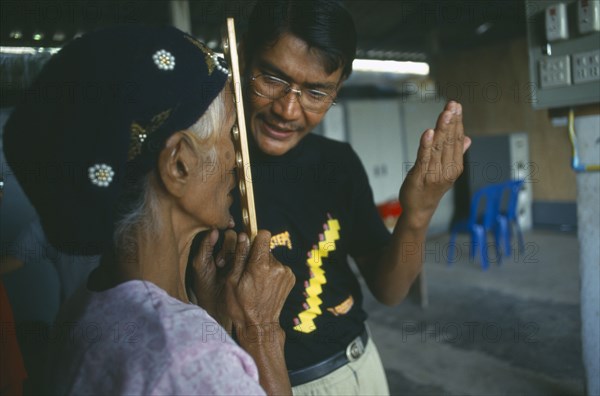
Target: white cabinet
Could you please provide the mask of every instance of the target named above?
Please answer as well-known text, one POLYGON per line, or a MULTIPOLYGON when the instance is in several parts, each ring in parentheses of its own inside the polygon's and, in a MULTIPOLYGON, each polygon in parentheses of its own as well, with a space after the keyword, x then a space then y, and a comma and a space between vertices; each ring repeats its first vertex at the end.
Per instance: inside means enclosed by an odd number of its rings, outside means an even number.
MULTIPOLYGON (((476 190, 488 184, 501 182, 511 179, 523 179, 524 183, 519 195, 517 208, 519 224, 522 230, 529 230, 532 226, 532 185, 539 176, 537 166, 529 160, 528 134, 524 132, 514 132, 500 135, 480 136, 472 136, 473 143, 467 153, 467 171, 465 175, 468 181, 467 186, 469 190, 467 196, 471 196, 476 190)), ((463 207, 469 203, 462 203, 463 207)))
POLYGON ((361 159, 368 175, 374 195, 375 200, 378 204, 398 197, 399 188, 404 177, 405 155, 405 150, 402 143, 402 125, 400 117, 400 108, 398 100, 353 100, 345 103, 348 134, 349 141, 361 159))

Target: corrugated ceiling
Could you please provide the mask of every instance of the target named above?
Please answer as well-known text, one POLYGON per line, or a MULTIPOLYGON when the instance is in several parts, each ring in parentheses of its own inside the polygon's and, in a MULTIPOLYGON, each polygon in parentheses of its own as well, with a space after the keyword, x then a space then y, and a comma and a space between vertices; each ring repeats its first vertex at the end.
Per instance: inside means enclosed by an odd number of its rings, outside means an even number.
MULTIPOLYGON (((525 6, 523 0, 474 0, 466 1, 444 0, 416 0, 392 1, 380 0, 364 1, 346 0, 345 3, 355 19, 359 38, 359 55, 366 57, 418 60, 436 53, 485 45, 494 41, 525 35, 525 6), (476 34, 478 28, 482 33, 476 34)), ((0 2, 1 12, 0 44, 7 46, 58 46, 77 34, 110 25, 135 23, 158 25, 170 24, 169 2, 165 0, 142 1, 136 0, 36 0, 4 0, 0 2), (36 34, 42 35, 38 40, 33 40, 36 34), (15 39, 15 32, 19 32, 21 36, 15 39)), ((228 0, 190 0, 193 33, 204 40, 217 42, 220 37, 220 27, 225 16, 230 15, 237 17, 242 27, 252 7, 252 1, 228 0)))

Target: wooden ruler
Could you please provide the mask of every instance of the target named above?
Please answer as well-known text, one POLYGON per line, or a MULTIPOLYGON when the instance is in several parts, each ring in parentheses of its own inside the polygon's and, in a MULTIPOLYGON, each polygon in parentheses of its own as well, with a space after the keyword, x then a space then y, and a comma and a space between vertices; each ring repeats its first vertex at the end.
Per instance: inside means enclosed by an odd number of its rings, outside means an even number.
POLYGON ((232 72, 232 88, 234 92, 237 116, 237 121, 232 130, 233 137, 236 154, 236 163, 237 167, 242 217, 244 224, 245 230, 252 242, 257 233, 258 228, 257 224, 253 190, 248 144, 242 94, 242 86, 237 49, 237 43, 235 31, 234 18, 227 18, 227 33, 223 38, 223 46, 225 57, 231 68, 232 72))

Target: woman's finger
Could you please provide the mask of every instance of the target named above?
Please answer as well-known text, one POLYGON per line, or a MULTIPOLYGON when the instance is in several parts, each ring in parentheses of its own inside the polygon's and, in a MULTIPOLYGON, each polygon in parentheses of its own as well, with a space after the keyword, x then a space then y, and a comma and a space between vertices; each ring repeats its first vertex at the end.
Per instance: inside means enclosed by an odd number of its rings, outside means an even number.
POLYGON ((193 266, 196 271, 199 271, 203 269, 208 265, 213 263, 213 253, 214 247, 218 239, 219 234, 217 229, 213 229, 208 233, 204 237, 200 245, 198 253, 195 257, 193 262, 193 266))
POLYGON ((244 232, 238 234, 235 252, 235 257, 233 261, 233 266, 229 275, 229 279, 236 284, 240 282, 238 281, 240 280, 245 268, 250 248, 248 236, 244 232))
POLYGON ((215 259, 217 267, 222 268, 226 267, 228 264, 232 265, 234 261, 237 242, 237 235, 234 230, 228 229, 230 230, 225 231, 222 246, 215 259))

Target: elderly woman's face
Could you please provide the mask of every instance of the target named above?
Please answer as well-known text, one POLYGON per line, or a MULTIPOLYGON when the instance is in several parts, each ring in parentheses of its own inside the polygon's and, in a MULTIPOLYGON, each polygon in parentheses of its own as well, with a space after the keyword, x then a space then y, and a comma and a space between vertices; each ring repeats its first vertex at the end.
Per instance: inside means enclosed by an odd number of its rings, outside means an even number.
POLYGON ((235 153, 231 133, 235 120, 235 108, 232 101, 226 99, 226 121, 218 132, 214 148, 216 152, 213 161, 208 162, 202 161, 202 165, 198 176, 196 189, 197 199, 197 216, 203 226, 225 228, 230 224, 231 215, 229 209, 233 201, 231 193, 235 185, 235 153))

